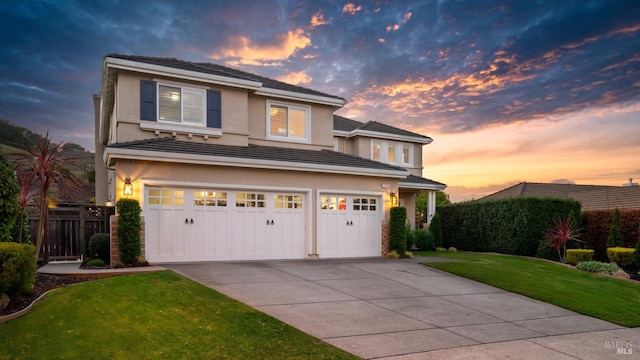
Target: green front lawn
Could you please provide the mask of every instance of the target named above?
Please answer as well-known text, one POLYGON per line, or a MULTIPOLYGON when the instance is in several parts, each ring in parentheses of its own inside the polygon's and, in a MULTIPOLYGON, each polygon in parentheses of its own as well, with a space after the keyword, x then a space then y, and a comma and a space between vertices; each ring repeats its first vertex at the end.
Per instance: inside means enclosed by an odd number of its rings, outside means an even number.
POLYGON ((549 303, 580 313, 628 327, 640 327, 640 283, 626 281, 580 271, 569 267, 543 260, 516 256, 469 253, 420 252, 415 255, 444 257, 459 260, 454 262, 432 262, 425 265, 438 269, 549 303))
POLYGON ((28 358, 37 359, 54 358, 77 359, 143 359, 152 358, 185 359, 355 359, 355 357, 258 311, 170 271, 157 272, 108 278, 84 283, 57 290, 48 295, 24 316, 0 325, 0 359, 28 358))

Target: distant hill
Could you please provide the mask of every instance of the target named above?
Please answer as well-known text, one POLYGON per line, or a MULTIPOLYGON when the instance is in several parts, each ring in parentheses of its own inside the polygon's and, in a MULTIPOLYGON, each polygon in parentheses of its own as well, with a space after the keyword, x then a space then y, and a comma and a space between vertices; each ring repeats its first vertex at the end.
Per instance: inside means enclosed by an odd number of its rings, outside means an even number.
MULTIPOLYGON (((87 202, 89 198, 94 196, 93 183, 89 180, 94 177, 94 154, 76 143, 66 143, 65 147, 65 158, 72 159, 75 166, 68 168, 72 173, 81 179, 88 182, 85 190, 78 194, 80 200, 72 199, 59 199, 63 202, 72 202, 74 201, 87 202)), ((40 140, 44 136, 22 127, 17 126, 4 119, 0 119, 0 147, 5 155, 12 161, 11 153, 20 152, 23 147, 34 148, 39 138, 40 140)))

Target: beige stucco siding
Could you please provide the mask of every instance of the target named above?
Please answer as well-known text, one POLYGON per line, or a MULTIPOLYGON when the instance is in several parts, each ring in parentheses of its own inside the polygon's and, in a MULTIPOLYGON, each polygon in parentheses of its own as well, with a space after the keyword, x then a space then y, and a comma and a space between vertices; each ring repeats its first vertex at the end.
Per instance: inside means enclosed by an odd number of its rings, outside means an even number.
POLYGON ((249 95, 248 102, 249 143, 257 145, 316 150, 321 149, 333 149, 333 114, 334 108, 329 106, 314 104, 309 104, 277 99, 269 99, 262 96, 253 95, 249 95), (278 139, 268 138, 266 124, 267 126, 267 102, 270 100, 279 104, 304 106, 310 108, 310 141, 306 142, 279 140, 278 139))
POLYGON ((120 71, 116 88, 116 102, 115 111, 117 124, 116 135, 112 142, 123 142, 156 137, 155 132, 148 130, 141 130, 140 125, 140 80, 152 80, 160 83, 175 84, 221 91, 222 109, 222 137, 210 136, 206 139, 197 132, 205 127, 191 127, 183 126, 184 131, 177 131, 175 138, 190 141, 216 143, 228 145, 246 146, 249 132, 248 123, 248 94, 247 90, 226 87, 212 86, 205 84, 186 81, 178 81, 152 77, 132 72, 120 71))

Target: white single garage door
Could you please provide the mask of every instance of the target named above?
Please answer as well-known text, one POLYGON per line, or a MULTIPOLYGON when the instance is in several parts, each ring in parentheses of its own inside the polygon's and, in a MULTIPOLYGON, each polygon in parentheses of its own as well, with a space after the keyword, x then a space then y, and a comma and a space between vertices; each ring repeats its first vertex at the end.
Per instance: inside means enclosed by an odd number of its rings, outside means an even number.
POLYGON ((381 256, 381 216, 383 209, 379 196, 345 195, 324 194, 320 195, 318 230, 318 255, 322 258, 381 256))
POLYGON ((305 257, 305 236, 304 195, 295 193, 227 190, 228 189, 188 189, 161 187, 147 187, 146 192, 144 213, 145 219, 145 250, 147 259, 154 263, 223 260, 297 259, 305 257))

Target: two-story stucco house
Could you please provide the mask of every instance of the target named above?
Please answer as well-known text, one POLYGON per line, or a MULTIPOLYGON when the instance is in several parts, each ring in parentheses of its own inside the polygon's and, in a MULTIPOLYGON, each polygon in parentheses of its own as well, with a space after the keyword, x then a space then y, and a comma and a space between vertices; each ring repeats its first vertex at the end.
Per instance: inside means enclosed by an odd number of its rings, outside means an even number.
POLYGON ((96 203, 102 203, 126 197, 137 199, 141 205, 145 222, 144 255, 153 263, 222 260, 291 259, 381 256, 386 252, 389 208, 399 202, 407 206, 410 220, 415 212, 413 199, 417 192, 444 189, 445 185, 422 178, 422 146, 431 142, 430 138, 376 122, 362 123, 333 115, 347 102, 342 98, 211 63, 195 63, 173 59, 123 55, 109 55, 104 58, 101 94, 94 96, 96 111, 96 203))

